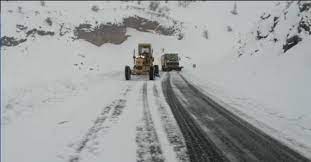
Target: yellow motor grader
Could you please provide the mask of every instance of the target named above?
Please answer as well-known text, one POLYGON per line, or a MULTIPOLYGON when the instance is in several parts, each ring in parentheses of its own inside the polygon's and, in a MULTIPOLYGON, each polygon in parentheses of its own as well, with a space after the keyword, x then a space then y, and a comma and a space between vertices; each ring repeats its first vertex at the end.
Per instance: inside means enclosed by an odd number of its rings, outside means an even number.
POLYGON ((131 68, 129 66, 125 66, 125 78, 126 80, 130 80, 131 79, 131 75, 149 75, 149 79, 152 80, 154 80, 155 76, 159 76, 159 69, 158 65, 153 65, 154 60, 153 53, 153 49, 151 48, 151 44, 147 43, 142 43, 138 44, 138 54, 136 57, 134 48, 134 52, 133 56, 134 64, 132 71, 131 68))

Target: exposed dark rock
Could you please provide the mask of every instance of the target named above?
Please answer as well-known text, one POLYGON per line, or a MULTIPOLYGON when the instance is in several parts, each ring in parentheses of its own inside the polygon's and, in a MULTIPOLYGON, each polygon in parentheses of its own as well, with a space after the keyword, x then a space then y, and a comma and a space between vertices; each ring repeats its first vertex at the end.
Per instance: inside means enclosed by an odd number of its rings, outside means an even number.
POLYGON ((189 6, 191 2, 192 1, 178 1, 178 6, 181 7, 185 8, 189 6))
POLYGON ((238 14, 237 9, 237 5, 235 1, 233 9, 229 12, 231 12, 231 14, 236 15, 238 14))
POLYGON ((80 23, 79 28, 84 29, 89 29, 93 26, 90 24, 81 24, 80 23))
POLYGON ((129 37, 126 33, 126 28, 124 25, 112 24, 102 24, 93 28, 90 24, 80 24, 79 26, 75 28, 74 33, 74 34, 77 38, 78 39, 83 39, 97 46, 100 46, 105 43, 121 44, 122 43, 129 37))
POLYGON ((276 38, 274 38, 273 41, 276 42, 279 40, 276 38))
POLYGON ((299 5, 299 9, 301 13, 302 12, 310 10, 311 6, 311 2, 301 2, 303 3, 299 5))
POLYGON ((26 32, 26 34, 27 37, 30 35, 34 36, 36 34, 43 36, 48 35, 52 36, 56 33, 50 31, 46 31, 42 30, 33 29, 26 32))
POLYGON ((301 33, 302 29, 308 33, 311 34, 311 19, 306 19, 302 18, 299 23, 298 28, 298 32, 301 33))
POLYGON ((27 27, 23 25, 18 24, 17 23, 16 28, 22 31, 27 29, 27 27))
POLYGON ((228 25, 227 27, 227 31, 230 32, 234 31, 233 30, 232 27, 228 25))
POLYGON ((22 7, 20 6, 18 6, 18 13, 23 14, 22 7))
POLYGON ((128 17, 123 19, 123 23, 126 27, 130 27, 135 29, 139 31, 145 32, 149 32, 149 30, 155 30, 159 25, 160 24, 155 21, 150 21, 146 19, 136 16, 134 17, 128 17))
POLYGON ((175 27, 167 27, 167 28, 160 25, 157 21, 152 21, 138 16, 134 16, 132 17, 128 17, 123 19, 123 23, 126 27, 130 27, 135 29, 139 31, 146 32, 154 31, 160 34, 165 35, 172 35, 177 31, 173 28, 175 27))
POLYGON ((99 11, 99 7, 97 5, 93 5, 91 9, 92 11, 97 12, 99 11))
POLYGON ((259 17, 263 20, 268 19, 271 15, 272 14, 267 14, 267 16, 265 12, 262 16, 259 17))
POLYGON ((1 38, 1 46, 16 46, 20 44, 21 43, 25 42, 27 39, 16 39, 18 38, 4 36, 4 37, 1 38))
POLYGON ((260 31, 257 30, 257 34, 256 39, 259 40, 265 38, 269 37, 267 36, 269 35, 263 35, 265 36, 261 35, 260 31))
POLYGON ((45 19, 45 22, 50 26, 52 26, 52 21, 50 17, 49 17, 45 19))
POLYGON ((279 21, 278 22, 279 18, 280 17, 274 17, 273 20, 273 26, 271 28, 270 32, 273 32, 275 28, 279 21))
POLYGON ((56 33, 49 31, 37 30, 37 34, 43 36, 48 35, 52 36, 56 33))
POLYGON ((295 35, 287 39, 285 45, 283 45, 283 47, 284 53, 290 49, 291 48, 298 44, 301 40, 302 42, 302 38, 301 38, 297 35, 295 35))
POLYGON ((64 36, 65 34, 70 32, 70 28, 64 27, 64 23, 60 24, 59 34, 60 36, 64 36))
MULTIPOLYGON (((16 39, 18 38, 4 36, 4 37, 1 38, 1 46, 16 46, 20 44, 21 43, 25 42, 28 39, 24 38, 26 39, 16 39)), ((36 30, 38 29, 33 29, 28 31, 27 30, 26 35, 27 37, 31 35, 34 36, 36 34, 43 36, 48 35, 53 36, 54 34, 55 33, 50 31, 36 30)), ((19 25, 16 25, 16 28, 22 31, 24 31, 28 28, 25 26, 21 25, 17 24, 19 25)))
POLYGON ((126 29, 127 27, 136 29, 137 30, 143 32, 155 32, 163 35, 167 35, 171 36, 180 31, 176 28, 174 26, 168 27, 164 27, 160 25, 157 21, 153 21, 137 16, 133 16, 131 17, 124 18, 122 23, 120 24, 115 24, 109 23, 97 25, 93 28, 91 24, 84 23, 86 24, 81 24, 77 27, 76 27, 74 31, 74 35, 76 36, 76 39, 83 39, 97 46, 100 46, 105 43, 121 44, 122 43, 130 36, 126 34, 126 29))
POLYGON ((44 0, 40 0, 40 2, 41 6, 45 6, 45 1, 44 0))
POLYGON ((177 38, 178 40, 182 40, 184 38, 184 34, 183 33, 179 33, 177 38))
POLYGON ((203 33, 203 37, 206 39, 208 39, 208 30, 204 30, 203 33))
POLYGON ((155 11, 158 9, 160 2, 155 2, 157 1, 153 2, 150 2, 149 7, 150 10, 155 11))

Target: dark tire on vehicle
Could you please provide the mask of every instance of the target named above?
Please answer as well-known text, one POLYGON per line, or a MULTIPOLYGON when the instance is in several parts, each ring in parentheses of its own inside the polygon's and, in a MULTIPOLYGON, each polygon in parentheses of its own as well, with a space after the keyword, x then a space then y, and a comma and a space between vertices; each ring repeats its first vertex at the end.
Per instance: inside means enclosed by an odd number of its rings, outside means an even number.
POLYGON ((129 66, 125 66, 125 78, 126 80, 130 80, 131 78, 131 70, 129 66))
POLYGON ((149 74, 149 78, 150 80, 154 80, 154 67, 152 65, 150 68, 149 74))
POLYGON ((155 76, 159 76, 159 66, 158 65, 154 65, 154 72, 155 76))
POLYGON ((162 64, 161 70, 164 71, 165 71, 165 69, 163 65, 162 64))

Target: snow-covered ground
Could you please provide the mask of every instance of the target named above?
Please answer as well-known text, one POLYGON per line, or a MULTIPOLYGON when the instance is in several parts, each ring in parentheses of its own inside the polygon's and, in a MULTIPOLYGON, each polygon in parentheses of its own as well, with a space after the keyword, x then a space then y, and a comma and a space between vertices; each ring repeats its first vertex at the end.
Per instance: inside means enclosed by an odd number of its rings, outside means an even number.
POLYGON ((243 35, 240 43, 223 59, 215 65, 211 66, 206 66, 192 70, 188 70, 185 77, 194 81, 207 92, 221 100, 231 107, 233 112, 237 110, 245 115, 247 119, 268 132, 275 137, 294 148, 303 152, 306 156, 311 157, 311 114, 309 101, 311 94, 308 87, 311 80, 310 72, 311 68, 310 55, 309 55, 311 39, 307 31, 298 32, 299 23, 304 17, 310 21, 310 10, 306 12, 300 12, 296 1, 288 5, 285 3, 275 6, 273 10, 266 12, 264 16, 271 15, 268 20, 257 19, 258 22, 243 35), (283 46, 288 38, 294 35, 298 35, 303 40, 287 51, 283 52, 283 46), (268 37, 258 40, 255 38, 258 30, 263 36, 268 35, 268 37), (274 22, 274 17, 279 17, 273 31, 271 32, 274 22), (239 56, 240 52, 243 55, 239 56))
MULTIPOLYGON (((123 71, 124 65, 132 61, 131 55, 126 54, 127 49, 113 45, 103 46, 99 48, 84 41, 79 41, 63 46, 64 42, 48 39, 42 38, 36 43, 32 43, 28 46, 28 50, 39 52, 26 54, 19 51, 13 51, 21 55, 14 55, 3 58, 3 78, 2 82, 3 106, 1 114, 2 122, 2 161, 96 161, 100 160, 109 161, 136 161, 136 148, 142 145, 141 152, 141 160, 147 160, 151 157, 146 153, 150 145, 143 140, 137 144, 138 133, 143 139, 146 132, 137 133, 138 128, 144 128, 142 96, 141 88, 147 77, 138 78, 133 81, 125 81, 123 71), (21 61, 17 69, 15 64, 7 64, 12 60, 21 61), (39 51, 44 51, 49 48, 55 49, 43 53, 39 51), (118 63, 111 61, 118 59, 118 63), (40 46, 40 42, 46 43, 40 46)), ((168 161, 182 161, 187 159, 185 146, 179 129, 163 97, 156 98, 152 92, 152 85, 148 83, 148 91, 150 98, 149 106, 153 116, 154 128, 157 132, 162 158, 168 161), (169 139, 179 137, 182 142, 178 144, 170 143, 169 139), (174 153, 174 147, 185 148, 174 153), (167 129, 175 130, 175 134, 168 133, 167 129), (166 123, 161 123, 164 114, 166 123), (158 108, 159 104, 164 106, 158 108)), ((132 29, 128 32, 146 39, 154 39, 158 41, 164 39, 145 33, 138 33, 132 29)), ((127 47, 135 47, 140 40, 133 40, 129 39, 127 47)), ((157 88, 161 92, 160 80, 156 80, 157 88)))
MULTIPOLYGON (((309 55, 311 39, 309 35, 302 32, 298 35, 304 40, 283 54, 282 46, 288 37, 299 33, 289 28, 298 24, 301 16, 311 16, 306 12, 297 17, 298 10, 296 2, 290 5, 286 2, 237 2, 237 15, 231 14, 235 2, 161 2, 155 11, 150 9, 150 1, 136 2, 45 2, 45 7, 38 2, 1 2, 1 35, 21 39, 26 38, 26 33, 17 29, 16 24, 26 26, 28 31, 33 28, 55 32, 55 36, 41 36, 27 37, 27 41, 12 47, 1 46, 1 81, 2 85, 1 106, 1 161, 66 161, 76 159, 94 161, 101 159, 105 161, 136 161, 136 129, 144 126, 143 114, 142 89, 144 81, 124 81, 123 71, 126 64, 132 65, 132 53, 137 44, 143 42, 152 42, 157 64, 163 47, 166 51, 180 53, 184 70, 183 74, 211 95, 237 112, 249 121, 311 158, 311 119, 308 99, 311 97, 308 89, 310 81, 311 59, 309 55), (182 23, 181 32, 184 38, 177 41, 177 35, 171 36, 142 32, 127 27, 128 40, 119 45, 107 43, 99 47, 83 40, 73 40, 73 28, 85 22, 91 24, 112 22, 120 23, 123 17, 137 15, 170 26, 173 20, 182 23), (260 40, 255 39, 258 29, 264 36, 274 24, 273 17, 279 17, 278 24, 268 37, 260 40), (113 112, 119 104, 124 108, 120 116, 114 117, 113 112), (68 33, 63 36, 59 35, 62 24, 68 33), (44 22, 49 16, 52 21, 52 26, 44 22), (270 18, 263 20, 259 16, 270 14, 270 18), (98 6, 99 12, 91 11, 94 5, 98 6), (87 144, 83 147, 79 146, 83 141, 87 144), (156 17, 157 12, 165 15, 156 17), (206 30, 207 39, 202 36, 206 30), (197 68, 191 68, 195 62, 197 68), (278 41, 273 43, 275 37, 278 41)), ((171 154, 174 146, 169 143, 169 136, 165 130, 169 128, 178 130, 162 95, 159 100, 150 94, 150 112, 153 116, 153 124, 159 135, 158 140, 162 149, 162 154, 167 161, 181 160, 180 153, 171 154), (173 125, 161 125, 161 114, 167 111, 173 125), (156 102, 161 102, 167 109, 155 111, 156 102)), ((154 82, 160 93, 160 80, 154 82)), ((152 84, 147 84, 148 93, 152 92, 152 84)))

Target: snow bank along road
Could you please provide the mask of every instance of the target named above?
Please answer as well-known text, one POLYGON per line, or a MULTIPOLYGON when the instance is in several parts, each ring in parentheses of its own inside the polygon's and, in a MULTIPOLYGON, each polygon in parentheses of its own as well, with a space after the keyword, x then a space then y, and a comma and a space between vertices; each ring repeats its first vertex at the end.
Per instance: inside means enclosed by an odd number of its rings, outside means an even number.
POLYGON ((171 72, 166 75, 162 82, 162 85, 166 99, 171 108, 174 115, 180 127, 185 139, 189 155, 191 161, 201 162, 202 161, 285 161, 311 161, 262 132, 220 106, 183 78, 181 74, 175 72, 171 72))

